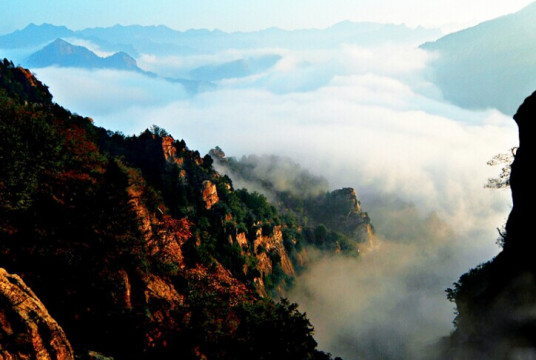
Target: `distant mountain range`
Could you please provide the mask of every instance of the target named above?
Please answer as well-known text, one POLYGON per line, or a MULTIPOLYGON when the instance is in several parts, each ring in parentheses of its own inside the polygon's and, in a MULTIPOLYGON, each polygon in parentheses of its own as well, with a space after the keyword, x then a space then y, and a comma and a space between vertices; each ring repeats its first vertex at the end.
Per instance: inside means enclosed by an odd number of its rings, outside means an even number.
POLYGON ((432 62, 433 76, 432 81, 440 87, 446 99, 457 105, 468 108, 496 108, 511 116, 524 98, 536 88, 536 54, 535 50, 536 36, 536 2, 514 14, 504 16, 446 36, 436 41, 423 44, 421 48, 438 53, 438 58, 432 62))
MULTIPOLYGON (((24 60, 24 64, 31 68, 40 68, 52 66, 63 67, 71 67, 87 69, 110 69, 132 71, 151 77, 157 77, 157 74, 141 69, 134 58, 125 52, 121 51, 107 57, 101 57, 84 46, 74 45, 62 39, 58 38, 41 49, 33 53, 24 60)), ((273 66, 280 60, 281 56, 272 54, 253 57, 215 64, 200 66, 191 70, 189 79, 163 78, 169 81, 183 84, 190 92, 196 92, 214 86, 210 82, 231 78, 238 78, 248 76, 267 69, 273 66)))
MULTIPOLYGON (((71 67, 85 69, 109 69, 130 71, 154 78, 159 76, 157 74, 141 69, 134 58, 123 51, 117 52, 107 57, 101 57, 96 54, 84 46, 74 45, 62 39, 58 38, 41 49, 33 53, 22 61, 24 65, 33 68, 42 68, 51 66, 64 67, 71 67)), ((195 93, 212 88, 216 85, 204 80, 162 77, 163 79, 174 83, 180 83, 189 93, 195 93)))
POLYGON ((195 93, 215 86, 214 82, 226 79, 245 77, 263 72, 274 66, 282 57, 278 52, 282 49, 316 49, 337 47, 342 44, 379 45, 393 42, 418 44, 428 39, 437 38, 440 34, 438 30, 430 30, 422 28, 412 29, 402 25, 343 22, 326 29, 311 29, 290 31, 274 28, 252 32, 240 32, 228 33, 217 30, 208 30, 204 29, 183 31, 177 31, 164 26, 124 26, 118 25, 106 28, 92 28, 76 31, 64 27, 47 24, 37 25, 31 24, 21 30, 0 36, 0 49, 17 51, 19 57, 15 61, 28 68, 39 68, 51 66, 91 69, 115 69, 132 71, 152 77, 158 76, 169 81, 180 83, 188 90, 195 93), (157 57, 168 56, 208 55, 205 60, 188 68, 174 76, 162 75, 157 68, 154 74, 139 67, 136 60, 142 53, 157 57), (261 55, 237 55, 236 58, 217 60, 212 57, 223 50, 235 49, 240 50, 261 49, 274 49, 261 55), (108 57, 99 57, 91 48, 114 54, 108 57))
POLYGON ((277 47, 298 49, 335 47, 343 43, 350 43, 362 45, 373 45, 394 42, 411 42, 417 44, 441 36, 440 30, 419 28, 414 29, 401 25, 366 23, 343 22, 326 29, 285 30, 274 28, 251 32, 235 32, 229 33, 216 30, 211 31, 205 29, 177 31, 164 26, 123 26, 119 25, 105 28, 91 28, 78 31, 74 31, 65 27, 46 24, 39 25, 31 24, 21 30, 0 36, 0 48, 9 49, 29 47, 48 44, 58 38, 72 37, 90 41, 106 51, 124 51, 136 57, 141 53, 147 53, 160 55, 173 54, 183 54, 210 53, 224 49, 233 48, 237 49, 258 48, 260 44, 265 47, 277 47))
POLYGON ((32 47, 43 45, 52 41, 55 39, 69 37, 74 35, 74 31, 69 29, 64 26, 57 26, 48 24, 36 25, 32 23, 21 30, 17 30, 8 34, 0 36, 0 48, 9 49, 32 47))
MULTIPOLYGON (((177 31, 164 26, 116 26, 104 28, 92 28, 74 31, 63 26, 31 24, 21 30, 0 36, 0 49, 12 50, 20 56, 14 60, 25 66, 32 68, 52 65, 87 68, 106 68, 128 70, 151 76, 158 75, 140 68, 135 61, 144 53, 156 57, 202 55, 198 64, 192 63, 174 76, 158 74, 164 79, 182 84, 192 93, 215 87, 219 80, 249 76, 271 69, 281 58, 281 49, 303 50, 314 49, 335 49, 343 44, 352 44, 360 46, 380 46, 392 43, 418 46, 437 55, 430 63, 429 80, 438 86, 446 100, 465 108, 476 109, 495 108, 510 116, 525 96, 536 88, 536 53, 533 49, 536 38, 536 2, 519 12, 482 23, 474 27, 441 37, 440 31, 420 28, 411 29, 403 25, 343 22, 325 29, 285 30, 274 28, 251 32, 237 32, 229 33, 217 30, 195 29, 184 31, 177 31), (273 49, 262 55, 238 55, 234 58, 217 59, 214 55, 230 49, 243 50, 273 49), (103 59, 81 44, 115 54, 103 59)), ((153 68, 154 72, 159 73, 160 69, 153 68)))

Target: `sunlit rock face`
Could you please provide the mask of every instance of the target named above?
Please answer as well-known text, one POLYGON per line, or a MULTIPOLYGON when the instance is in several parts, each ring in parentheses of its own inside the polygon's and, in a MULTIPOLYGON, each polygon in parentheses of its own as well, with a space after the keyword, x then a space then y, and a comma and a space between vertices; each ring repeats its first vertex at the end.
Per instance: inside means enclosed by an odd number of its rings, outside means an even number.
MULTIPOLYGON (((296 274, 294 267, 285 249, 283 242, 283 235, 281 226, 275 226, 271 234, 263 234, 262 228, 257 230, 256 237, 253 243, 254 248, 254 252, 258 262, 258 269, 262 277, 255 279, 258 291, 260 295, 265 296, 267 294, 264 283, 262 279, 268 275, 273 274, 277 272, 276 267, 280 267, 281 271, 287 276, 294 277, 296 274)), ((280 294, 284 293, 285 284, 283 280, 275 290, 280 294)))
POLYGON ((4 360, 19 359, 52 360, 74 360, 73 350, 63 330, 51 316, 43 304, 19 276, 10 274, 0 267, 0 359, 4 360))
POLYGON ((205 204, 207 210, 212 208, 219 200, 217 189, 215 184, 208 180, 207 180, 203 182, 203 186, 202 193, 205 204))

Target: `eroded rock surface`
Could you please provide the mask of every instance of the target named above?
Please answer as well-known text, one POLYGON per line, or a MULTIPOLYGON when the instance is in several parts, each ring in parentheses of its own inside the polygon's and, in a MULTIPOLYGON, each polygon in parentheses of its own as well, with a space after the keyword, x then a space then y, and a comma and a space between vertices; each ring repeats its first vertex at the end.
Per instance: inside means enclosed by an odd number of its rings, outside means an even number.
POLYGON ((43 304, 19 276, 7 273, 5 269, 0 268, 0 360, 34 360, 74 360, 73 350, 63 330, 56 321, 52 318, 43 304))

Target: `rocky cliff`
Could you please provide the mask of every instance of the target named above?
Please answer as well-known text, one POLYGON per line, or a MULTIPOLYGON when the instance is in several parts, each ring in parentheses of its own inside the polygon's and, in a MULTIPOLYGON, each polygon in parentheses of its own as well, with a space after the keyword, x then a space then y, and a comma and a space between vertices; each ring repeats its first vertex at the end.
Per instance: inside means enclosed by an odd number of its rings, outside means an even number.
MULTIPOLYGON (((235 182, 253 191, 259 191, 271 199, 281 213, 292 218, 297 223, 303 234, 303 244, 308 247, 312 247, 326 254, 340 253, 348 255, 358 255, 360 246, 367 245, 374 241, 374 228, 368 215, 361 207, 356 191, 352 188, 345 188, 329 191, 327 181, 321 177, 310 174, 288 159, 272 156, 261 157, 252 155, 238 159, 227 156, 221 148, 217 147, 209 152, 219 171, 228 175, 235 182)), ((296 258, 306 259, 306 254, 302 251, 296 258)))
POLYGON ((504 239, 504 249, 497 257, 463 275, 453 288, 448 290, 449 298, 456 303, 458 314, 455 322, 456 328, 452 336, 444 342, 442 355, 447 359, 528 359, 536 357, 536 317, 534 311, 536 304, 536 264, 534 257, 536 247, 532 233, 533 227, 533 205, 536 198, 536 189, 532 181, 533 164, 536 154, 534 138, 536 134, 536 92, 524 101, 514 117, 519 127, 519 146, 512 165, 510 181, 513 201, 513 208, 508 219, 504 239))
MULTIPOLYGON (((53 102, 47 88, 28 72, 5 60, 0 65, 0 266, 22 276, 64 331, 77 356, 123 359, 217 358, 222 359, 330 359, 329 355, 317 350, 310 323, 293 303, 272 301, 269 295, 288 284, 295 272, 294 263, 303 235, 299 226, 280 215, 263 195, 235 189, 230 179, 214 170, 211 156, 202 157, 158 127, 130 137, 95 127, 90 119, 73 114, 53 102)), ((20 344, 10 335, 15 325, 5 325, 0 341, 6 358, 20 344)), ((13 305, 3 302, 0 306, 0 314, 9 320, 35 316, 22 308, 13 315, 13 305)), ((54 347, 47 342, 61 343, 45 336, 42 345, 51 353, 54 347)), ((40 336, 47 332, 39 325, 40 336)))
POLYGON ((74 352, 64 331, 50 315, 43 304, 31 289, 27 287, 23 280, 17 275, 8 274, 4 269, 0 268, 0 359, 5 360, 18 359, 23 360, 27 359, 46 360, 74 360, 74 352))

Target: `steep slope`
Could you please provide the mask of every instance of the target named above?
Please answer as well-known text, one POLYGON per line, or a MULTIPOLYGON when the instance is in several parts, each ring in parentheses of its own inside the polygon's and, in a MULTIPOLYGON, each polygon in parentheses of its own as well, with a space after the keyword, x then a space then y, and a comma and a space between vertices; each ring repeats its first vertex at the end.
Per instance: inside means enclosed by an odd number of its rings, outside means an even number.
POLYGON ((530 359, 536 354, 536 318, 533 310, 536 305, 536 264, 533 259, 536 248, 533 232, 533 206, 536 193, 532 178, 533 160, 536 156, 536 148, 534 141, 536 134, 536 93, 532 93, 519 108, 514 118, 518 125, 520 142, 512 167, 510 181, 512 191, 513 207, 507 222, 504 238, 504 249, 496 258, 464 274, 452 289, 448 290, 449 298, 456 303, 458 313, 455 324, 456 329, 452 336, 445 342, 443 351, 446 359, 530 359))
POLYGON ((498 18, 446 36, 434 42, 423 44, 422 48, 436 53, 437 57, 431 64, 433 72, 432 81, 439 86, 445 98, 457 105, 469 108, 496 108, 508 115, 512 115, 525 96, 536 87, 536 55, 533 50, 533 45, 536 40, 536 25, 534 21, 536 14, 536 2, 517 13, 498 18))
MULTIPOLYGON (((45 305, 51 315, 63 328, 77 355, 92 354, 96 351, 116 359, 204 359, 330 359, 329 355, 316 350, 312 326, 296 305, 283 300, 276 304, 266 295, 293 274, 292 253, 299 240, 293 235, 300 230, 281 219, 265 197, 242 190, 235 191, 229 178, 216 172, 209 156, 202 157, 157 127, 136 136, 127 137, 95 127, 90 119, 75 115, 53 103, 47 89, 27 71, 4 59, 0 66, 0 238, 0 265, 11 273, 19 274, 45 305)), ((1 338, 3 348, 12 344, 1 338)))

